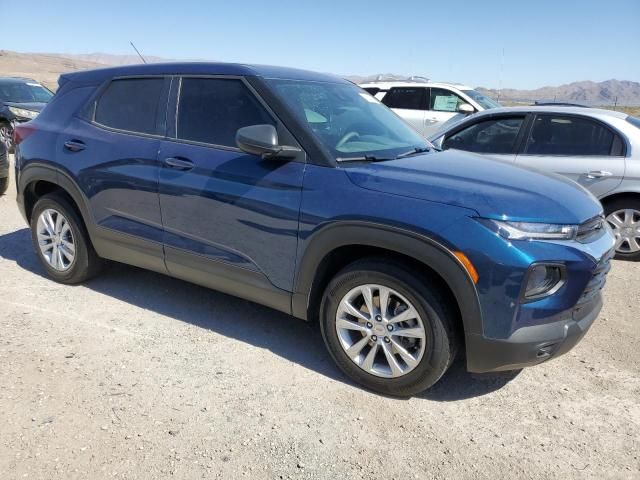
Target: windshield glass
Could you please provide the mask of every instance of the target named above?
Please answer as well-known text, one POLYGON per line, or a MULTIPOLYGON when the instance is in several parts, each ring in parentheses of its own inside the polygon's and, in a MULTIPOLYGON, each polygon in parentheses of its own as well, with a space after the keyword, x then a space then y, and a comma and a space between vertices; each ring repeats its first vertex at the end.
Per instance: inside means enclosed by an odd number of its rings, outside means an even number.
POLYGON ((369 94, 355 85, 307 81, 271 79, 269 83, 297 117, 299 121, 303 122, 326 147, 338 161, 363 157, 392 158, 412 150, 430 148, 430 144, 395 114, 369 94))
POLYGON ((474 90, 463 90, 461 91, 470 97, 484 108, 489 109, 502 107, 502 105, 496 101, 474 90))
POLYGON ((626 119, 627 121, 636 127, 640 129, 640 118, 637 118, 629 115, 626 119))
POLYGON ((47 103, 53 95, 53 93, 41 85, 35 82, 0 82, 0 99, 3 101, 9 101, 19 103, 25 103, 36 102, 47 103))

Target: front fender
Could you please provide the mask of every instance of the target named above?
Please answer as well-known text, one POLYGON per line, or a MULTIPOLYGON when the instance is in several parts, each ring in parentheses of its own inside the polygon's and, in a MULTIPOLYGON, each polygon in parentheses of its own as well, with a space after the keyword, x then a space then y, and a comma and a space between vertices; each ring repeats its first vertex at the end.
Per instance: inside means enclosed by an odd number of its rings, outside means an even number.
POLYGON ((363 221, 332 222, 320 228, 304 241, 304 248, 295 279, 292 306, 293 315, 303 319, 307 319, 316 273, 324 258, 338 248, 348 246, 367 246, 381 248, 411 257, 428 266, 444 280, 454 295, 461 313, 465 335, 482 333, 482 316, 475 286, 464 266, 447 247, 428 237, 397 227, 363 221))

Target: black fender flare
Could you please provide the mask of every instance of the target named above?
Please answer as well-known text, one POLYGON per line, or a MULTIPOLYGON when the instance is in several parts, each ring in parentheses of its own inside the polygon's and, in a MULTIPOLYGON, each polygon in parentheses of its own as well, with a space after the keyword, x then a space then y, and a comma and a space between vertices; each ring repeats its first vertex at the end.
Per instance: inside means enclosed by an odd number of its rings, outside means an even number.
POLYGON ((95 223, 88 205, 88 200, 80 188, 72 178, 67 174, 59 169, 43 163, 32 163, 21 169, 18 182, 18 201, 26 221, 29 213, 24 204, 24 194, 29 185, 39 181, 45 181, 54 184, 58 186, 71 196, 80 211, 81 215, 86 227, 90 233, 94 230, 95 223))
POLYGON ((349 221, 329 224, 305 239, 306 246, 299 263, 294 284, 294 292, 292 300, 292 311, 294 316, 307 319, 310 298, 318 268, 327 255, 338 248, 346 246, 367 246, 381 248, 411 257, 428 266, 444 280, 454 295, 461 313, 465 336, 482 333, 482 315, 476 287, 466 269, 450 249, 439 242, 423 235, 398 227, 363 221, 349 221))

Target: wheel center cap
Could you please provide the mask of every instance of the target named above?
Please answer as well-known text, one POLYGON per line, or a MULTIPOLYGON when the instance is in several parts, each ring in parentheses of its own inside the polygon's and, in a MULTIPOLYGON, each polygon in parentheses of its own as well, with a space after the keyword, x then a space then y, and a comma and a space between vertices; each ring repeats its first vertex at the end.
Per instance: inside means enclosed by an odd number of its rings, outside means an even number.
POLYGON ((622 235, 626 237, 630 237, 631 236, 633 232, 633 228, 631 227, 624 227, 622 230, 622 235))
POLYGON ((375 326, 374 324, 373 330, 376 334, 380 335, 384 335, 386 332, 384 325, 380 324, 376 324, 375 326))

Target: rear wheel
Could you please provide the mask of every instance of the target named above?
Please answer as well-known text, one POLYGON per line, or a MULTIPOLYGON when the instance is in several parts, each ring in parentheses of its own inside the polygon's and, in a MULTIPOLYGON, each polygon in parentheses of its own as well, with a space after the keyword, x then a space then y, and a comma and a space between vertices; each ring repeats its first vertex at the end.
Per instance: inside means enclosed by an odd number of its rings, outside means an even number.
POLYGON ((320 314, 322 333, 329 352, 339 367, 352 379, 368 388, 385 394, 406 396, 415 394, 428 388, 438 381, 453 361, 457 347, 453 325, 454 313, 444 298, 448 298, 436 284, 421 278, 415 273, 390 261, 372 259, 358 261, 344 269, 333 278, 325 291, 320 314))
POLYGON ((605 204, 605 211, 606 219, 612 229, 616 237, 616 258, 634 261, 640 261, 640 199, 632 198, 619 198, 605 204))
POLYGON ((63 195, 55 194, 44 195, 35 204, 31 218, 31 225, 32 241, 37 254, 48 274, 55 280, 62 283, 71 284, 78 283, 97 275, 103 263, 94 250, 82 221, 68 200, 63 195))

